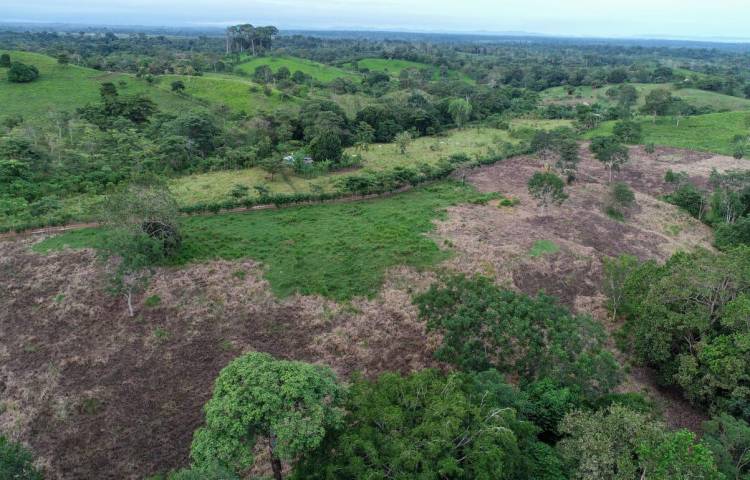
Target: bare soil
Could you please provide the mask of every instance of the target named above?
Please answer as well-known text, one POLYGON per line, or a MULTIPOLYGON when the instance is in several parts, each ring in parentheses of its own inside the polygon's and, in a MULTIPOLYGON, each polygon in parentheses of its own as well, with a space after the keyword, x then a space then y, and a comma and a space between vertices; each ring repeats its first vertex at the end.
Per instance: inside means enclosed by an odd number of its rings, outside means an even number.
MULTIPOLYGON (((430 356, 439 339, 427 334, 410 299, 434 280, 433 273, 400 268, 391 271, 378 297, 339 303, 317 297, 275 298, 263 278, 263 266, 252 261, 208 263, 158 271, 147 290, 137 300, 137 316, 129 319, 124 300, 109 295, 102 267, 90 251, 69 251, 40 255, 28 248, 38 239, 20 238, 0 243, 0 431, 28 444, 51 479, 136 479, 186 465, 193 431, 202 423, 202 407, 211 394, 213 382, 221 368, 240 353, 257 349, 283 358, 328 364, 344 379, 357 370, 370 377, 390 369, 404 372, 438 366, 430 356)), ((710 248, 711 233, 706 227, 654 197, 669 190, 662 180, 667 168, 686 171, 698 181, 705 181, 712 167, 735 168, 733 159, 663 149, 653 156, 634 148, 634 161, 617 176, 637 190, 637 204, 625 222, 614 221, 601 212, 607 197, 606 172, 586 152, 579 181, 569 188, 570 200, 542 214, 525 189, 529 176, 543 165, 532 157, 516 158, 472 172, 466 179, 485 192, 496 191, 521 200, 515 208, 492 205, 455 206, 433 234, 437 242, 456 252, 443 266, 459 271, 492 275, 503 285, 532 294, 542 289, 580 312, 590 312, 610 327, 599 289, 602 257, 625 253, 662 260, 678 249, 710 248), (529 252, 537 240, 551 240, 560 250, 531 258, 529 252)), ((624 389, 649 391, 663 404, 670 424, 696 428, 704 417, 667 392, 657 390, 647 370, 634 368, 624 389)))

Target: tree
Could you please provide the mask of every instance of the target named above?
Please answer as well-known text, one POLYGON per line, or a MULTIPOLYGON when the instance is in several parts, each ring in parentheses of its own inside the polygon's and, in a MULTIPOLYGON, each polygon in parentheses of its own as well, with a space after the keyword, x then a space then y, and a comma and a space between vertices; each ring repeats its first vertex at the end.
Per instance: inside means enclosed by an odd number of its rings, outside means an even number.
MULTIPOLYGON (((750 84, 748 84, 743 88, 743 92, 746 98, 750 99, 750 84)), ((1 63, 0 61, 0 65, 1 67, 1 63)))
POLYGON ((275 480, 282 480, 282 462, 292 462, 318 447, 327 433, 342 426, 344 414, 342 406, 344 391, 329 368, 299 362, 278 360, 264 353, 249 353, 236 359, 221 371, 216 381, 212 397, 205 406, 206 425, 195 432, 190 454, 196 466, 219 464, 231 469, 238 474, 254 464, 253 451, 261 437, 265 440, 275 480))
POLYGON ((412 135, 408 132, 404 131, 396 135, 394 140, 401 154, 404 155, 406 154, 408 146, 412 143, 412 135))
POLYGON ((277 71, 275 74, 275 79, 278 81, 282 81, 287 80, 291 78, 291 73, 288 67, 284 66, 281 66, 277 71))
POLYGON ((342 157, 343 151, 341 139, 337 133, 329 130, 320 133, 311 140, 309 147, 310 153, 315 161, 330 161, 334 163, 338 163, 342 157))
POLYGON ((542 210, 543 215, 547 206, 556 204, 560 205, 569 197, 564 191, 565 184, 558 176, 551 172, 537 172, 529 179, 528 186, 529 192, 537 201, 542 210))
POLYGON ((357 378, 351 388, 344 428, 332 434, 315 454, 299 464, 295 472, 295 479, 322 480, 380 478, 437 480, 446 479, 467 480, 471 479, 484 480, 533 478, 540 480, 563 478, 559 460, 551 449, 534 438, 535 428, 528 422, 517 419, 513 402, 518 395, 497 372, 491 371, 477 375, 455 374, 445 376, 434 370, 423 370, 405 377, 392 373, 382 374, 375 382, 357 378))
POLYGON ((127 303, 129 315, 134 316, 133 296, 147 286, 154 266, 177 252, 181 244, 179 217, 179 208, 165 185, 158 182, 145 181, 141 184, 135 184, 122 188, 106 198, 103 216, 105 229, 104 242, 99 252, 104 260, 114 260, 116 264, 110 277, 112 293, 124 296, 127 303))
POLYGON ((640 142, 642 138, 642 127, 640 123, 630 120, 624 120, 616 123, 613 129, 613 136, 620 142, 627 144, 636 144, 640 142))
POLYGON ((668 115, 672 106, 674 99, 670 91, 662 88, 652 90, 646 97, 644 105, 640 108, 644 113, 653 115, 653 122, 656 123, 656 117, 668 115))
POLYGON ((272 69, 267 65, 259 65, 255 70, 253 75, 253 79, 257 82, 263 84, 267 84, 273 82, 274 76, 272 69))
POLYGON ((601 326, 588 317, 573 315, 546 296, 531 297, 499 288, 490 278, 478 277, 450 276, 413 300, 419 309, 420 318, 427 320, 427 330, 441 333, 442 341, 435 353, 438 360, 450 363, 465 371, 479 372, 492 368, 517 378, 524 384, 545 378, 555 379, 590 398, 606 393, 619 383, 620 374, 617 363, 605 347, 605 337, 601 326))
POLYGON ((0 434, 0 478, 11 480, 43 480, 42 474, 33 465, 33 459, 30 452, 21 445, 10 441, 0 434))
POLYGON ((4 53, 0 55, 0 68, 7 68, 11 66, 11 58, 9 54, 5 53, 4 53))
POLYGON ((580 162, 579 147, 577 141, 574 139, 564 139, 559 146, 559 155, 555 167, 560 173, 566 176, 567 182, 569 184, 575 180, 578 167, 580 162))
POLYGON ((609 182, 612 183, 613 171, 619 171, 621 167, 627 163, 629 159, 629 153, 627 147, 623 146, 616 137, 594 137, 592 141, 590 148, 596 159, 603 163, 607 168, 609 172, 609 182))
POLYGON ((722 480, 722 476, 718 471, 710 450, 700 443, 696 443, 694 434, 686 430, 671 432, 663 424, 649 419, 646 415, 634 412, 620 405, 614 405, 605 410, 593 413, 578 411, 567 415, 561 425, 561 431, 569 436, 559 442, 558 449, 569 466, 573 478, 584 480, 628 480, 643 479, 662 480, 683 479, 722 480))
POLYGON ((625 293, 621 309, 627 315, 623 332, 629 341, 635 358, 640 362, 655 369, 661 382, 681 388, 684 396, 694 404, 715 411, 726 411, 746 420, 750 419, 750 355, 746 344, 750 327, 750 247, 740 246, 718 255, 704 250, 674 254, 663 266, 651 261, 641 265, 631 273, 625 283, 625 293))
POLYGON ((722 414, 703 424, 703 442, 713 453, 715 459, 719 469, 725 476, 727 480, 750 480, 750 425, 746 422, 726 414, 722 414))
POLYGON ((39 71, 34 65, 27 65, 20 62, 12 62, 8 70, 7 75, 8 81, 14 83, 28 83, 36 80, 39 76, 39 71))
POLYGON ((448 104, 448 111, 457 127, 462 128, 465 123, 470 119, 473 108, 471 104, 467 100, 458 98, 450 100, 448 104))
POLYGON ((374 142, 375 138, 375 129, 370 125, 363 121, 357 124, 355 132, 355 144, 359 150, 369 151, 369 145, 374 142))
POLYGON ((58 54, 57 58, 57 62, 59 65, 66 66, 70 64, 70 56, 66 53, 62 53, 58 54))
POLYGON ((637 258, 629 255, 622 255, 615 258, 607 258, 603 259, 603 267, 604 279, 602 285, 602 289, 608 299, 608 306, 612 314, 613 320, 616 320, 619 309, 623 302, 625 297, 625 289, 626 283, 631 274, 638 268, 639 263, 637 258))
POLYGON ((270 177, 270 181, 274 180, 275 175, 282 172, 284 168, 284 161, 280 156, 276 155, 272 155, 262 160, 260 165, 268 173, 270 177))
POLYGON ((183 81, 179 80, 176 80, 171 83, 171 91, 175 92, 176 93, 181 93, 185 91, 186 87, 183 81))

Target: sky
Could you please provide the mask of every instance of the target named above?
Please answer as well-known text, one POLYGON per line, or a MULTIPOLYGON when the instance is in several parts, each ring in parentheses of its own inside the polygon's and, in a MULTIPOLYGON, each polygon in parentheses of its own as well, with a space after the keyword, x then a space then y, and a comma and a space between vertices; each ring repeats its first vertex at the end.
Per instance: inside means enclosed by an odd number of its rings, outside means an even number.
POLYGON ((736 39, 750 38, 750 0, 392 0, 71 0, 0 0, 0 21, 79 23, 119 25, 178 26, 221 26, 239 23, 251 23, 257 25, 275 25, 282 29, 336 29, 391 30, 425 32, 483 32, 490 33, 521 32, 568 36, 623 37, 648 37, 736 39))

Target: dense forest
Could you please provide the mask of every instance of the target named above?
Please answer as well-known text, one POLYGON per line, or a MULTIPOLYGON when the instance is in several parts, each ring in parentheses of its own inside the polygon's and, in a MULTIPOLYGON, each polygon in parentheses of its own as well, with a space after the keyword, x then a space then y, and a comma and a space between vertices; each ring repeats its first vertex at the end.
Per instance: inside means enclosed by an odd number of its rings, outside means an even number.
MULTIPOLYGON (((9 312, 0 316, 0 329, 13 333, 13 359, 0 385, 0 478, 303 479, 748 479, 750 473, 750 170, 742 165, 750 154, 750 49, 740 45, 535 38, 282 32, 275 27, 243 24, 222 31, 0 30, 0 225, 8 253, 31 229, 60 226, 73 230, 57 237, 50 230, 0 261, 9 312), (47 311, 62 332, 100 305, 127 328, 150 328, 142 347, 160 358, 155 371, 181 358, 169 345, 209 336, 201 323, 171 325, 189 302, 164 293, 167 275, 213 261, 235 263, 222 291, 259 274, 270 292, 244 320, 293 310, 289 298, 320 302, 312 329, 317 336, 339 317, 369 319, 366 306, 389 293, 400 307, 379 306, 419 326, 419 334, 402 348, 425 353, 409 364, 374 338, 385 324, 374 322, 356 348, 379 348, 376 363, 328 364, 299 325, 258 326, 258 339, 271 338, 265 350, 221 332, 203 360, 211 383, 181 384, 193 396, 148 414, 169 419, 175 409, 189 410, 178 428, 188 431, 171 445, 133 439, 139 458, 65 460, 65 441, 39 432, 118 409, 118 400, 91 386, 69 405, 39 407, 50 423, 13 424, 24 357, 41 372, 42 356, 54 350, 21 326, 30 312, 47 311), (73 255, 69 247, 92 250, 91 263, 103 277, 96 296, 72 299, 70 290, 33 294, 32 265, 73 255), (530 248, 493 263, 496 236, 530 248), (532 279, 519 279, 527 263, 548 261, 553 265, 532 279), (538 232, 555 231, 556 242, 513 229, 526 222, 538 232), (684 425, 669 403, 694 413, 698 421, 684 425), (418 272, 397 281, 388 276, 405 265, 418 272), (644 388, 632 388, 636 371, 650 374, 644 388), (262 273, 248 273, 247 258, 265 264, 262 273), (310 340, 282 348, 286 336, 310 340), (509 277, 500 274, 504 264, 519 265, 509 277), (521 210, 526 216, 500 223, 521 210)), ((220 325, 240 301, 233 297, 214 303, 203 291, 195 298, 212 306, 201 313, 220 325)), ((317 343, 334 342, 355 327, 346 324, 317 343)), ((108 358, 116 348, 109 345, 96 353, 108 358)), ((349 344, 332 357, 344 359, 349 344)))

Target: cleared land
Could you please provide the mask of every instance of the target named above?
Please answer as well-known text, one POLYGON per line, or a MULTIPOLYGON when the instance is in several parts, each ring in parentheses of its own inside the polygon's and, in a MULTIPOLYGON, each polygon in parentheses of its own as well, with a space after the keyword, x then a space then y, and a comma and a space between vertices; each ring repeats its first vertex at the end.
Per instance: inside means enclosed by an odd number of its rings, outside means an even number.
MULTIPOLYGON (((734 150, 732 142, 736 135, 747 135, 750 131, 746 122, 750 113, 744 112, 726 112, 705 115, 682 117, 678 128, 676 119, 669 117, 659 117, 655 122, 650 118, 641 117, 637 120, 643 126, 643 144, 650 143, 661 146, 681 148, 705 152, 712 152, 727 155, 732 155, 734 150)), ((615 122, 605 122, 597 129, 587 133, 586 137, 590 139, 594 136, 611 134, 615 122)))
MULTIPOLYGON (((412 61, 397 59, 367 58, 357 61, 358 68, 387 73, 393 77, 397 78, 403 69, 411 69, 422 70, 427 69, 432 71, 432 79, 436 80, 440 79, 440 69, 436 66, 412 61)), ((447 76, 450 79, 462 80, 471 83, 475 83, 473 79, 461 72, 448 69, 447 76)), ((353 68, 353 65, 347 64, 348 67, 353 68)))
POLYGON ((309 60, 295 57, 283 56, 285 57, 262 57, 254 58, 237 66, 237 68, 246 73, 252 75, 257 67, 264 65, 269 66, 275 74, 282 67, 287 67, 291 72, 300 71, 321 82, 327 83, 339 78, 346 78, 352 80, 358 80, 361 76, 345 70, 309 60))
POLYGON ((207 105, 219 106, 223 105, 236 112, 243 112, 249 114, 264 112, 270 112, 286 105, 292 106, 295 102, 294 97, 284 97, 280 91, 272 88, 269 95, 264 94, 264 87, 248 80, 236 76, 213 74, 208 74, 201 76, 164 75, 159 77, 159 88, 165 91, 171 89, 171 82, 179 80, 184 83, 186 96, 195 98, 207 105))
MULTIPOLYGON (((7 339, 0 350, 0 378, 5 386, 0 426, 31 445, 56 478, 139 478, 186 463, 192 432, 202 422, 202 409, 218 370, 239 353, 256 349, 281 357, 328 364, 345 377, 357 369, 370 376, 386 370, 410 371, 436 364, 430 355, 438 340, 427 335, 410 299, 435 279, 434 268, 483 273, 512 288, 533 294, 543 289, 579 311, 593 313, 610 327, 599 290, 602 258, 627 252, 643 258, 663 259, 678 249, 710 248, 711 232, 706 226, 655 198, 671 188, 661 180, 666 169, 688 172, 693 180, 704 183, 711 168, 728 169, 743 165, 734 159, 674 149, 660 149, 653 156, 632 148, 633 161, 617 176, 636 191, 637 206, 619 223, 602 212, 607 199, 606 172, 583 148, 584 159, 578 181, 569 190, 569 201, 542 214, 525 189, 528 177, 542 165, 535 157, 519 157, 477 170, 466 179, 485 195, 450 181, 377 201, 195 218, 187 227, 185 265, 159 268, 148 290, 137 299, 138 317, 128 318, 123 300, 109 297, 101 265, 91 250, 34 251, 69 243, 78 236, 79 246, 96 240, 90 230, 51 239, 35 247, 33 241, 0 242, 0 303, 0 328, 7 339), (498 195, 520 199, 515 207, 499 207, 498 195)), ((633 367, 625 390, 649 389, 663 405, 672 425, 695 426, 702 418, 677 399, 653 390, 648 371, 633 367)))
POLYGON ((0 54, 8 53, 13 61, 18 61, 35 66, 39 69, 40 77, 33 82, 20 84, 8 82, 6 78, 7 69, 0 67, 0 118, 7 116, 20 115, 31 122, 42 121, 49 112, 72 111, 89 103, 99 102, 100 97, 99 88, 103 82, 113 82, 122 94, 145 94, 157 103, 163 110, 173 112, 199 106, 194 100, 149 86, 144 80, 137 79, 133 75, 109 73, 72 65, 62 66, 54 59, 45 55, 32 53, 0 50, 0 54))
MULTIPOLYGON (((639 93, 638 106, 643 105, 646 95, 652 91, 659 88, 671 90, 673 95, 681 98, 696 107, 710 107, 720 111, 745 111, 750 110, 750 99, 736 97, 719 93, 689 88, 678 88, 673 84, 643 84, 635 83, 631 84, 639 93)), ((566 87, 556 87, 545 90, 541 93, 542 100, 546 103, 562 104, 597 103, 608 105, 613 103, 612 99, 605 94, 607 90, 616 86, 609 85, 598 89, 587 86, 577 87, 572 95, 568 94, 566 87)))

